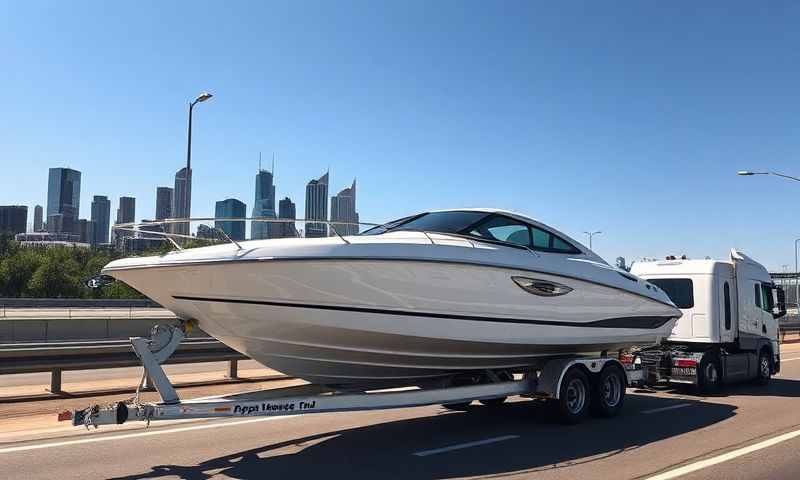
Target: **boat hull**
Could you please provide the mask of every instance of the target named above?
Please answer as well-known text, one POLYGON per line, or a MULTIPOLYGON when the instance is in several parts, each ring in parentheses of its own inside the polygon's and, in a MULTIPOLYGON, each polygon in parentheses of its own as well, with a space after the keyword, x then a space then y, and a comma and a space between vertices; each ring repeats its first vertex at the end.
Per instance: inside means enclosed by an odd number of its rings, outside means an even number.
POLYGON ((417 384, 431 378, 485 369, 520 369, 540 364, 543 357, 597 353, 657 342, 668 335, 679 313, 674 307, 628 291, 575 278, 525 270, 447 262, 371 259, 276 260, 234 261, 137 268, 109 269, 108 273, 128 283, 183 318, 195 318, 203 330, 238 351, 273 369, 319 384, 360 386, 417 384), (572 291, 563 296, 543 297, 525 291, 512 281, 513 275, 566 284, 572 291))

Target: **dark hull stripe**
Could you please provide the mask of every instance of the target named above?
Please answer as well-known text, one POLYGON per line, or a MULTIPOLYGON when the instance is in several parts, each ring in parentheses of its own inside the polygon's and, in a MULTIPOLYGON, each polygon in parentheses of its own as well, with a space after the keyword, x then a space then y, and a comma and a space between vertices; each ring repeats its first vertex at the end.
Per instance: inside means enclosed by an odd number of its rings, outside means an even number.
POLYGON ((587 322, 576 322, 552 321, 490 317, 450 314, 357 307, 279 302, 271 301, 219 298, 184 296, 172 296, 177 300, 273 306, 281 307, 339 311, 401 316, 407 316, 502 323, 543 325, 573 327, 651 329, 659 328, 673 318, 668 316, 639 316, 612 318, 587 322))

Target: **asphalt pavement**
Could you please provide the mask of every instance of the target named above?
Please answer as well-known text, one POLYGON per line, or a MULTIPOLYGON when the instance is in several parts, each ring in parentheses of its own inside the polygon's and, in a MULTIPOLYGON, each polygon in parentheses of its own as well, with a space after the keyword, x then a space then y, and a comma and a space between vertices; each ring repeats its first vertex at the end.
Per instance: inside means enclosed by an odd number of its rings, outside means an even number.
POLYGON ((32 438, 24 433, 0 438, 0 463, 4 478, 114 479, 307 478, 341 475, 351 478, 419 478, 428 479, 474 477, 486 478, 597 479, 732 479, 799 478, 800 457, 795 453, 800 444, 800 347, 784 347, 783 373, 765 387, 749 384, 729 386, 719 395, 704 398, 689 391, 646 392, 630 389, 622 415, 613 419, 591 418, 579 425, 567 426, 556 423, 552 410, 539 402, 517 398, 496 410, 476 404, 469 412, 451 412, 437 406, 382 411, 318 414, 290 417, 155 423, 148 429, 134 424, 91 431, 61 427, 32 438))

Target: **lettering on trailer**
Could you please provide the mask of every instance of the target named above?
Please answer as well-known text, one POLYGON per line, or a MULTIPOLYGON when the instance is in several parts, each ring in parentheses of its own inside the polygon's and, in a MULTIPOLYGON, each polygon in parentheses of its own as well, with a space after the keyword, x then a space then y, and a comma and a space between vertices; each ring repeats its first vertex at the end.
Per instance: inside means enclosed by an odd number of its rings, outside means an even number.
POLYGON ((247 403, 234 405, 232 414, 244 416, 257 415, 262 413, 283 412, 302 411, 316 408, 316 400, 312 401, 282 402, 247 403))

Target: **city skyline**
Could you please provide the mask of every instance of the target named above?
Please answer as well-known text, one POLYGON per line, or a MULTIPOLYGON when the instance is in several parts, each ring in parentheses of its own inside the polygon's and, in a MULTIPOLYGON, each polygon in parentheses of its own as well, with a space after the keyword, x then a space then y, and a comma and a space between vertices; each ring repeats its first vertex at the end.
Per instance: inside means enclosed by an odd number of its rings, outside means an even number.
MULTIPOLYGON (((333 193, 358 176, 361 220, 380 223, 425 210, 464 207, 495 207, 525 213, 584 241, 583 230, 603 230, 593 247, 604 259, 654 257, 684 253, 693 258, 725 258, 730 247, 739 247, 777 271, 793 260, 793 242, 800 232, 787 222, 760 222, 764 210, 754 198, 793 198, 799 185, 771 177, 736 178, 736 170, 772 170, 796 175, 800 140, 795 125, 800 67, 794 59, 800 6, 700 5, 690 10, 674 4, 484 5, 479 9, 456 4, 396 4, 368 10, 347 2, 338 5, 250 4, 245 9, 197 9, 188 23, 184 4, 97 7, 81 4, 20 5, 8 10, 6 28, 0 31, 9 75, 0 77, 4 113, 0 149, 5 168, 0 203, 29 205, 44 204, 46 169, 59 165, 83 171, 82 192, 135 196, 138 210, 153 216, 156 185, 172 185, 172 174, 186 164, 187 104, 204 90, 214 93, 214 99, 196 109, 193 121, 193 216, 212 216, 215 201, 232 196, 252 202, 253 161, 258 151, 278 153, 279 197, 291 196, 303 216, 306 182, 332 165, 333 193), (147 23, 146 35, 132 28, 147 23)), ((79 211, 87 211, 92 197, 83 195, 79 211)))

